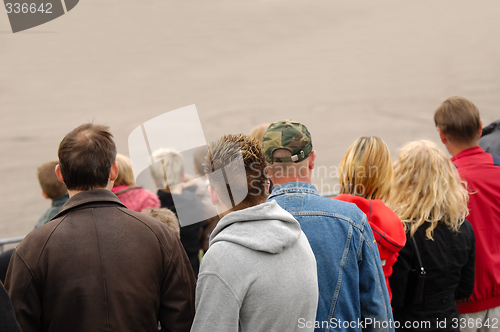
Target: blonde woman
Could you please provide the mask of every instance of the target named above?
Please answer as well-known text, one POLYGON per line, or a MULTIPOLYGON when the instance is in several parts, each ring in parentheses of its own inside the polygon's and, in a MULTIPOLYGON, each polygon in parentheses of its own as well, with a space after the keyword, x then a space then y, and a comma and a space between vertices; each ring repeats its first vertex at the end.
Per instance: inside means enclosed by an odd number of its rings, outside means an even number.
POLYGON ((379 252, 390 298, 392 299, 392 295, 388 280, 398 256, 398 252, 404 247, 406 240, 403 224, 396 214, 384 204, 384 200, 388 197, 391 187, 393 168, 390 152, 386 144, 378 137, 359 137, 349 148, 340 163, 339 170, 340 195, 333 198, 356 204, 366 215, 378 245, 379 252))
POLYGON ((160 207, 160 202, 157 196, 149 191, 140 187, 136 186, 131 165, 129 158, 121 154, 117 154, 116 159, 118 162, 119 173, 117 178, 114 183, 112 191, 128 209, 140 212, 144 209, 151 207, 158 208, 160 207))
POLYGON ((395 320, 401 322, 400 330, 412 330, 406 327, 412 325, 414 330, 424 330, 423 326, 417 322, 428 321, 432 325, 424 331, 438 330, 443 331, 459 331, 459 327, 463 322, 459 322, 456 306, 456 300, 469 297, 474 289, 474 234, 471 224, 463 218, 467 215, 468 193, 462 184, 454 167, 445 153, 432 142, 423 140, 409 143, 401 149, 394 166, 394 182, 388 202, 404 223, 408 238, 406 246, 400 251, 400 255, 394 267, 394 271, 389 281, 393 292, 392 306, 395 320), (415 292, 417 282, 411 281, 412 270, 421 270, 422 266, 426 273, 421 300, 416 301, 415 292))

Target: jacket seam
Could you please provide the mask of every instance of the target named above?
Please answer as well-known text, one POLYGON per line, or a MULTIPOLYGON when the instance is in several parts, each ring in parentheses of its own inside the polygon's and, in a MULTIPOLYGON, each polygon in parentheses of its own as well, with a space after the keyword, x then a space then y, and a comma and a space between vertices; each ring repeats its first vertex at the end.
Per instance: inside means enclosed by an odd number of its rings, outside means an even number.
POLYGON ((24 299, 28 290, 29 285, 33 279, 36 285, 36 278, 34 277, 34 273, 33 271, 26 262, 22 256, 18 253, 17 249, 16 248, 15 252, 17 256, 18 256, 30 273, 30 278, 26 284, 24 288, 23 294, 21 298, 21 300, 18 306, 18 312, 20 311, 24 303, 24 299))
POLYGON ((92 198, 88 198, 78 202, 78 203, 74 205, 68 206, 63 210, 62 208, 56 216, 60 214, 63 214, 71 210, 84 204, 92 202, 99 203, 107 202, 110 203, 114 203, 120 207, 124 207, 123 203, 122 203, 111 198, 105 198, 101 197, 101 199, 92 198))
POLYGON ((375 232, 379 235, 380 235, 381 239, 385 240, 386 242, 395 247, 398 248, 402 249, 405 246, 401 246, 394 243, 389 240, 385 237, 385 233, 383 234, 375 229, 373 228, 371 229, 375 232))
MULTIPOLYGON (((16 248, 15 252, 20 259, 26 267, 30 273, 31 276, 30 279, 26 285, 18 309, 20 310, 24 302, 24 300, 28 287, 32 280, 37 285, 37 289, 39 288, 38 285, 37 279, 33 270, 16 248)), ((53 233, 59 225, 62 221, 63 222, 66 217, 65 215, 49 234, 43 245, 37 258, 34 266, 38 266, 40 260, 44 250, 53 233)))
POLYGON ((107 330, 111 329, 110 328, 109 317, 108 301, 107 296, 106 280, 105 275, 105 268, 104 270, 102 255, 100 239, 95 212, 93 208, 91 208, 96 233, 97 241, 97 248, 99 253, 99 257, 101 270, 101 277, 103 285, 103 291, 105 306, 106 318, 106 322, 107 330))
POLYGON ((284 189, 280 190, 276 191, 278 192, 274 192, 268 197, 271 198, 275 196, 280 196, 284 194, 291 193, 304 193, 316 195, 316 196, 321 197, 317 192, 317 191, 309 189, 304 190, 290 189, 284 189))
POLYGON ((204 276, 209 276, 211 275, 217 277, 230 291, 233 296, 237 301, 240 306, 242 305, 242 301, 239 298, 236 293, 233 289, 229 284, 229 283, 222 278, 218 273, 214 272, 203 272, 199 274, 199 277, 204 276))
POLYGON ((52 235, 60 224, 65 220, 67 216, 64 216, 51 231, 48 235, 41 249, 35 264, 35 266, 38 266, 39 262, 47 244, 49 241, 52 235))
POLYGON ((324 216, 337 218, 348 222, 354 227, 358 228, 361 232, 365 231, 363 226, 356 223, 349 218, 345 217, 345 216, 334 213, 331 213, 319 211, 309 211, 305 212, 288 212, 294 216, 296 215, 299 216, 324 216))

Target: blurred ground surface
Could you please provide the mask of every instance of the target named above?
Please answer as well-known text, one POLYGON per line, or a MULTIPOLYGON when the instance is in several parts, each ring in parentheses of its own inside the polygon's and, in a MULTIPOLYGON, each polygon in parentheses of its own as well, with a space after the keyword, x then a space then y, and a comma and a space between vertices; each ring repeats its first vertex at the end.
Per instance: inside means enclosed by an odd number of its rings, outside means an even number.
MULTIPOLYGON (((82 0, 71 12, 51 22, 24 32, 12 34, 5 11, 0 11, 0 172, 2 187, 0 203, 0 238, 27 234, 50 203, 41 197, 35 169, 41 164, 56 158, 58 144, 66 133, 83 122, 93 121, 110 125, 120 152, 127 154, 127 137, 132 130, 152 117, 187 105, 196 104, 207 141, 226 133, 249 132, 256 124, 290 118, 303 122, 310 129, 318 155, 317 166, 333 170, 352 141, 360 135, 378 135, 386 141, 394 155, 406 141, 424 138, 439 142, 432 120, 434 110, 441 101, 452 95, 463 95, 478 104, 485 124, 500 118, 500 46, 498 42, 500 2, 494 1, 376 1, 174 1, 82 0)), ((314 179, 327 192, 336 182, 325 171, 314 179)))

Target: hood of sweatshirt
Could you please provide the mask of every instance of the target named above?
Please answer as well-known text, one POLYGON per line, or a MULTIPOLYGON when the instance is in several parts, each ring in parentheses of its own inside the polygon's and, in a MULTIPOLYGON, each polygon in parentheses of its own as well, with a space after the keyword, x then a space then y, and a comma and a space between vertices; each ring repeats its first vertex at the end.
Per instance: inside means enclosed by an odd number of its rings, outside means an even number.
POLYGON ((270 201, 259 205, 229 213, 220 220, 210 236, 210 246, 221 241, 231 242, 248 248, 254 250, 275 254, 280 253, 295 243, 301 234, 301 230, 300 225, 292 215, 283 209, 274 201, 270 201))

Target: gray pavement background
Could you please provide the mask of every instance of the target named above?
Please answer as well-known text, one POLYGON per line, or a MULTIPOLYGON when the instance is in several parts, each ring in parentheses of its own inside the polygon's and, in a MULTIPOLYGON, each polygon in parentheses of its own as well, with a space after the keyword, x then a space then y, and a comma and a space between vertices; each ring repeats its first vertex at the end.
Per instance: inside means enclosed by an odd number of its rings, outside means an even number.
MULTIPOLYGON (((434 111, 441 101, 452 95, 461 95, 473 101, 479 107, 485 125, 500 118, 498 107, 500 100, 500 44, 497 39, 500 28, 500 2, 494 1, 304 1, 174 1, 82 0, 71 12, 53 21, 26 31, 12 34, 5 11, 0 11, 0 176, 2 191, 0 201, 0 238, 27 234, 50 203, 41 197, 35 169, 42 163, 57 158, 57 146, 66 133, 83 122, 93 121, 110 125, 120 152, 128 154, 127 137, 133 129, 153 117, 184 106, 196 104, 207 140, 215 139, 225 133, 249 132, 256 124, 290 118, 303 122, 310 129, 318 156, 317 165, 334 170, 349 145, 360 135, 378 135, 386 141, 395 157, 398 148, 408 141, 424 138, 439 142, 432 120, 434 111)), ((332 187, 335 183, 329 174, 321 174, 314 179, 318 186, 332 187)))

